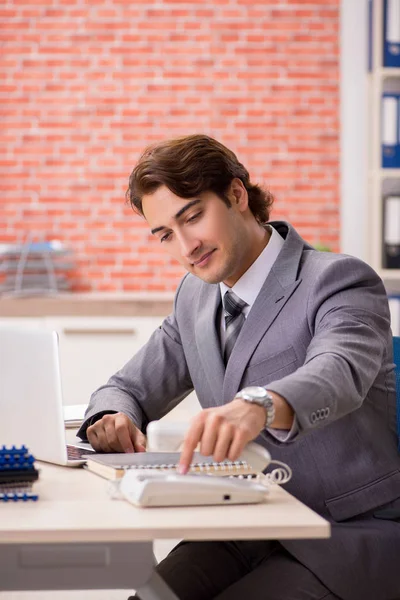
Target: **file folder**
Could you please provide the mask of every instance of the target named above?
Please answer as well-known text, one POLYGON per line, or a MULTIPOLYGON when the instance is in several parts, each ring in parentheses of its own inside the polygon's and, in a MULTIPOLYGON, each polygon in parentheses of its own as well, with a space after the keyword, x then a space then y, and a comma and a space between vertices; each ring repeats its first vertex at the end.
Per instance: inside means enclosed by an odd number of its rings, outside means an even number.
POLYGON ((400 269, 400 195, 398 196, 389 196, 384 199, 384 220, 383 243, 383 267, 389 269, 400 269))
POLYGON ((391 92, 383 93, 382 102, 381 140, 382 156, 382 168, 400 168, 400 142, 399 131, 400 123, 399 119, 400 109, 400 93, 391 92))
POLYGON ((383 55, 383 67, 400 67, 400 0, 385 0, 384 5, 384 11, 383 15, 384 21, 384 32, 383 55))

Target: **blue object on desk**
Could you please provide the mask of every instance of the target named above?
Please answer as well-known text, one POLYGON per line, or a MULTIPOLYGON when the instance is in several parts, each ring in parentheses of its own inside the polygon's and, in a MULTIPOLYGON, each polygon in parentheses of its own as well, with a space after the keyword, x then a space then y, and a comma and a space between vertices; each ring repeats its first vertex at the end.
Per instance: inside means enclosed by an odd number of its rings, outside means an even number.
POLYGON ((400 0, 385 0, 383 8, 383 67, 400 67, 400 0))
POLYGON ((11 502, 22 501, 26 502, 30 500, 34 501, 38 501, 38 495, 31 492, 0 492, 0 501, 6 502, 11 501, 11 502))
POLYGON ((38 478, 38 472, 34 466, 34 458, 25 446, 17 447, 13 445, 10 449, 3 445, 0 449, 0 501, 7 502, 38 500, 38 495, 32 491, 32 485, 38 478))
POLYGON ((395 368, 396 390, 397 412, 397 428, 399 443, 398 448, 400 453, 400 337, 394 336, 393 339, 393 347, 395 368))

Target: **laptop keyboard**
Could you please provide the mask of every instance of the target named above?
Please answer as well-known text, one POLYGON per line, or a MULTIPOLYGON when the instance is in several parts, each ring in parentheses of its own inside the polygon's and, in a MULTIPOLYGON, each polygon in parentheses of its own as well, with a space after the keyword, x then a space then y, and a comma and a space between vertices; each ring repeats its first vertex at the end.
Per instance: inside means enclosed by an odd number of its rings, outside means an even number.
POLYGON ((68 460, 84 460, 82 455, 89 454, 94 451, 92 451, 89 449, 77 447, 78 446, 67 445, 67 456, 68 460))

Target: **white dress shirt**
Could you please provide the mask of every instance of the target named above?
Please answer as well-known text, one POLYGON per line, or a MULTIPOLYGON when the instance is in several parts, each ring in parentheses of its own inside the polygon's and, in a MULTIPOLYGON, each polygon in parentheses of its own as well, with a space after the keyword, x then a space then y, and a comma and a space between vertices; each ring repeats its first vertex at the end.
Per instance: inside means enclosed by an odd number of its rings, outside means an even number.
MULTIPOLYGON (((248 306, 243 309, 243 313, 246 319, 250 311, 284 243, 282 236, 272 227, 267 225, 271 235, 267 244, 261 253, 249 268, 231 288, 227 286, 222 282, 219 283, 222 300, 227 290, 232 291, 241 299, 246 302, 248 306)), ((285 442, 293 439, 298 432, 298 425, 295 417, 290 431, 277 429, 268 428, 268 432, 281 442, 285 442)), ((224 347, 225 337, 225 322, 224 313, 222 309, 221 314, 220 334, 221 336, 222 347, 224 347)))

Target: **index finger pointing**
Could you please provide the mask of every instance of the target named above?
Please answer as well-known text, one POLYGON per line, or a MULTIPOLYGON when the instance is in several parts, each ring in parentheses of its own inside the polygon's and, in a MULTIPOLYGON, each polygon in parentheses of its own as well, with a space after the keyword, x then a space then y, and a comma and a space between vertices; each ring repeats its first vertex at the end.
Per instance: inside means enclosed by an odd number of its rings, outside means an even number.
POLYGON ((178 471, 181 474, 186 474, 190 467, 195 449, 200 441, 204 430, 204 425, 202 421, 198 420, 193 423, 189 428, 185 437, 183 444, 180 458, 179 462, 178 471))

